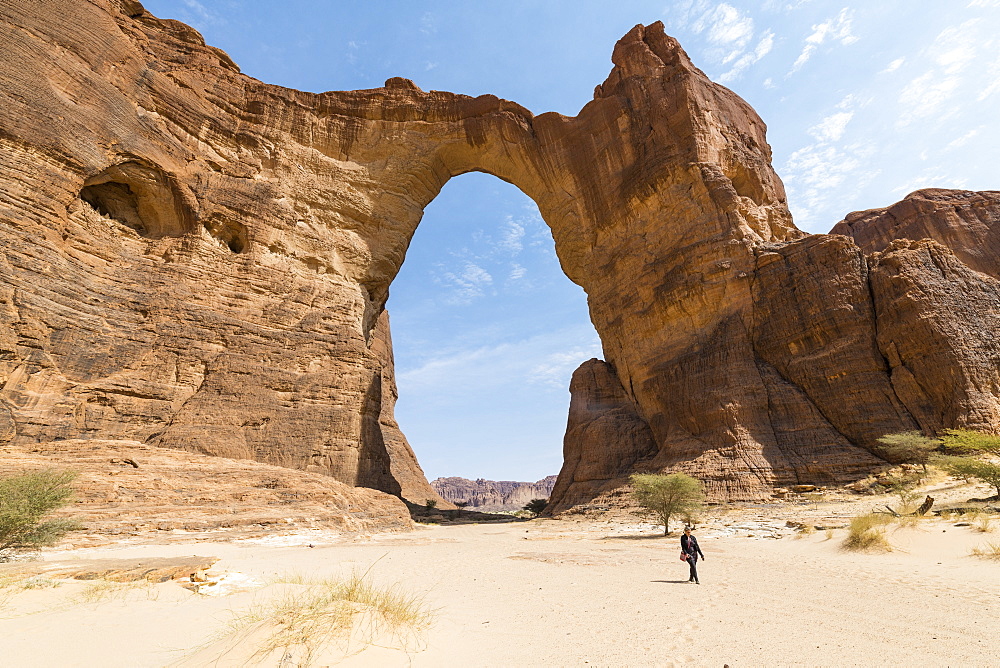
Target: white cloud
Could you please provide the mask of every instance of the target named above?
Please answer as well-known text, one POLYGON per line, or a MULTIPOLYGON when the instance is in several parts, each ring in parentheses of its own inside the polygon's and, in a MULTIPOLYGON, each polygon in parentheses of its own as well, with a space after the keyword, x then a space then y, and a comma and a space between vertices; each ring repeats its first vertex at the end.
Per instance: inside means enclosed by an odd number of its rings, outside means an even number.
POLYGON ((208 24, 224 25, 226 22, 222 15, 211 10, 197 0, 182 0, 184 5, 192 11, 203 21, 208 24))
POLYGON ((914 177, 894 188, 890 191, 901 198, 917 190, 932 188, 963 189, 967 188, 967 180, 961 177, 957 177, 944 173, 939 167, 935 166, 926 169, 914 177))
POLYGON ((946 146, 946 150, 958 148, 967 144, 980 133, 981 128, 978 128, 971 130, 964 135, 953 140, 946 146))
POLYGON ((528 379, 530 383, 542 384, 557 388, 568 387, 568 381, 575 369, 583 362, 591 358, 600 358, 603 354, 599 340, 595 340, 586 345, 576 347, 568 351, 551 353, 539 363, 531 368, 528 379))
POLYGON ((397 369, 398 383, 406 392, 432 396, 446 397, 458 388, 476 387, 479 393, 492 387, 538 384, 564 390, 568 388, 570 377, 575 368, 588 359, 602 356, 601 345, 596 333, 591 327, 574 326, 569 328, 547 332, 529 338, 468 348, 460 348, 444 351, 411 369, 397 369), (567 350, 567 340, 578 342, 567 350))
POLYGON ((853 11, 844 7, 837 16, 817 25, 812 26, 813 32, 807 37, 802 51, 794 63, 789 74, 796 72, 810 59, 816 50, 828 40, 836 41, 845 46, 855 42, 859 39, 852 32, 853 11))
POLYGON ((672 27, 689 30, 696 34, 704 34, 708 47, 703 54, 704 60, 716 65, 727 66, 727 70, 717 77, 719 81, 728 82, 738 78, 742 73, 769 53, 774 47, 774 33, 768 29, 759 38, 755 37, 754 18, 726 2, 715 4, 703 1, 695 2, 689 1, 670 8, 665 14, 669 14, 672 27))
POLYGON ((437 32, 437 27, 434 15, 430 12, 425 12, 421 17, 419 31, 426 36, 434 36, 437 32))
POLYGON ((470 261, 466 260, 461 270, 457 272, 447 271, 442 274, 435 280, 449 290, 449 296, 445 299, 451 304, 466 304, 485 294, 485 290, 493 283, 492 275, 480 266, 470 261))
POLYGON ((1000 8, 1000 0, 972 0, 967 7, 971 8, 1000 8))
POLYGON ((513 216, 507 215, 500 238, 496 244, 497 248, 508 253, 515 255, 521 252, 523 248, 523 241, 525 234, 525 226, 523 221, 515 220, 513 216))
POLYGON ((790 157, 783 169, 790 207, 799 227, 809 230, 828 229, 837 221, 833 220, 819 220, 817 212, 827 210, 843 197, 841 186, 848 182, 860 185, 872 179, 879 172, 866 167, 875 149, 873 145, 858 142, 844 146, 835 146, 823 140, 795 151, 790 157))
POLYGON ((776 88, 776 86, 773 82, 772 78, 768 77, 762 83, 763 87, 767 89, 772 89, 776 88))
POLYGON ((516 263, 514 263, 509 274, 508 279, 510 281, 516 281, 521 279, 528 273, 528 269, 516 263))
POLYGON ((906 59, 901 57, 894 60, 887 65, 885 69, 882 70, 881 73, 889 73, 893 72, 897 70, 902 66, 906 59))
POLYGON ((815 138, 821 142, 835 142, 840 140, 844 133, 847 123, 854 117, 854 112, 838 112, 824 118, 821 122, 809 129, 809 133, 815 138))
POLYGON ((902 90, 898 100, 901 110, 898 127, 903 127, 909 124, 915 119, 924 118, 935 115, 939 120, 953 114, 957 109, 947 110, 943 109, 944 104, 950 99, 960 83, 959 77, 955 76, 940 78, 936 71, 931 70, 910 81, 902 90))
POLYGON ((732 66, 730 70, 721 75, 718 79, 722 82, 728 82, 738 77, 745 70, 750 66, 759 61, 772 50, 774 43, 774 33, 771 31, 766 31, 753 51, 745 54, 738 59, 732 66))

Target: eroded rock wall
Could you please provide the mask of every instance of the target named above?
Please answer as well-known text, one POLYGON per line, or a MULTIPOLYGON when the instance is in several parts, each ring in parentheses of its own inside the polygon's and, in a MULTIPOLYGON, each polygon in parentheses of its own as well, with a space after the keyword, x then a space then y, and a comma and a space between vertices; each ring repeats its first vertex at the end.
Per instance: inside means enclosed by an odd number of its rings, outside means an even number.
POLYGON ((422 91, 406 79, 390 79, 379 89, 311 94, 268 85, 241 74, 231 60, 184 24, 154 18, 133 0, 4 3, 0 11, 0 351, 0 438, 16 443, 72 438, 123 439, 304 469, 424 501, 430 489, 392 415, 395 393, 385 300, 423 210, 451 176, 483 171, 515 184, 535 200, 553 235, 561 267, 585 292, 607 361, 590 365, 574 391, 564 472, 553 494, 579 499, 629 471, 631 456, 650 469, 679 469, 698 474, 715 497, 760 498, 775 484, 845 478, 877 463, 866 450, 881 429, 930 425, 930 414, 961 424, 991 424, 990 347, 974 354, 948 342, 947 312, 977 311, 991 303, 989 282, 967 304, 957 291, 939 306, 932 294, 920 308, 908 306, 905 279, 922 288, 950 290, 962 280, 958 268, 940 281, 923 261, 883 282, 896 250, 888 249, 876 267, 849 242, 807 236, 793 226, 780 180, 771 168, 764 124, 743 99, 706 79, 659 23, 634 28, 614 47, 614 69, 576 117, 533 113, 507 100, 422 91), (937 357, 959 375, 944 394, 922 386, 933 376, 919 350, 889 332, 929 313, 939 315, 937 357), (627 423, 610 450, 570 436, 609 434, 627 423), (900 391, 908 372, 924 393, 900 391))

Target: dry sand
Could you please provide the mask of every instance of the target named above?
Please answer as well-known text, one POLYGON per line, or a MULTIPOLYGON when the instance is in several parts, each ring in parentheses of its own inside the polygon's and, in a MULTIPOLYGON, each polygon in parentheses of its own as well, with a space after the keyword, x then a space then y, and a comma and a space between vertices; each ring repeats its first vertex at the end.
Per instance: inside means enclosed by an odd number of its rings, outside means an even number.
MULTIPOLYGON (((1000 666, 1000 563, 970 556, 971 547, 1000 541, 1000 518, 992 534, 954 525, 960 520, 929 519, 889 533, 895 552, 860 555, 840 550, 844 529, 796 537, 783 521, 795 517, 836 524, 872 501, 858 503, 750 508, 715 517, 698 531, 707 560, 700 564, 702 585, 687 584, 687 566, 678 559, 678 537, 662 538, 651 525, 561 520, 421 527, 411 533, 347 539, 316 531, 249 541, 118 545, 44 553, 45 560, 213 555, 221 558, 213 571, 229 574, 218 588, 230 587, 228 595, 198 595, 171 583, 139 587, 75 582, 10 593, 0 613, 0 666, 247 666, 252 641, 229 649, 211 639, 237 611, 297 588, 272 582, 276 576, 291 574, 325 578, 368 570, 371 581, 419 594, 436 613, 429 631, 401 639, 381 635, 366 649, 360 631, 318 657, 314 665, 375 666, 777 666, 1000 666)), ((298 662, 272 654, 262 665, 295 666, 298 662)))

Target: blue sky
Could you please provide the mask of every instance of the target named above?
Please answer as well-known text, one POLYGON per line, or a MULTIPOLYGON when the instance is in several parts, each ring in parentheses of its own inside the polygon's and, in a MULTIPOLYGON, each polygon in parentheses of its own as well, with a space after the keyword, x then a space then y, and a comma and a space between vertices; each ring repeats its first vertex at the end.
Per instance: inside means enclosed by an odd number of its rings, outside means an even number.
MULTIPOLYGON (((768 125, 775 167, 785 184, 797 226, 811 232, 826 232, 848 212, 887 205, 922 187, 1000 189, 1000 0, 884 0, 864 2, 813 0, 768 0, 749 2, 605 0, 476 2, 471 1, 144 0, 145 7, 158 16, 183 20, 200 30, 208 43, 225 49, 248 75, 276 84, 315 92, 379 87, 388 77, 405 76, 421 87, 474 95, 490 93, 518 102, 534 112, 556 111, 574 116, 610 71, 613 44, 635 24, 662 20, 702 71, 747 99, 768 125)), ((452 180, 426 211, 389 300, 399 379, 398 418, 429 478, 452 475, 533 481, 559 471, 571 372, 584 360, 601 355, 582 292, 559 271, 550 234, 532 202, 512 186, 489 176, 472 173, 452 180)))

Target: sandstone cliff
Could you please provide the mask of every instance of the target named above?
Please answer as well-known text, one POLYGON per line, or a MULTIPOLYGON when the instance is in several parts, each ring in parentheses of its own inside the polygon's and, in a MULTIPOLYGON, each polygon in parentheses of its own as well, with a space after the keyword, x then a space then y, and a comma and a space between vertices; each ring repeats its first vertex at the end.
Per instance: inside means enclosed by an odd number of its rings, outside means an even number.
POLYGON ((561 267, 583 289, 607 359, 576 379, 563 470, 553 496, 564 505, 579 502, 631 470, 681 469, 699 475, 715 497, 760 498, 775 484, 845 480, 879 463, 867 450, 884 430, 965 425, 996 429, 997 374, 994 279, 968 270, 941 245, 889 246, 871 259, 843 236, 807 236, 793 226, 780 180, 771 167, 764 123, 741 98, 706 79, 659 23, 635 27, 614 47, 614 69, 576 117, 533 113, 507 100, 424 91, 397 77, 379 89, 311 94, 268 85, 242 75, 229 58, 184 24, 154 18, 133 0, 4 3, 0 10, 0 328, 0 439, 16 445, 58 439, 122 439, 303 469, 422 501, 433 494, 391 414, 395 396, 385 300, 424 208, 452 175, 481 170, 513 183, 534 199, 552 232, 561 267))
POLYGON ((471 480, 459 477, 438 478, 429 483, 443 499, 451 502, 467 501, 471 509, 488 512, 521 510, 531 499, 549 499, 557 476, 552 475, 535 482, 496 481, 483 479, 471 480))
POLYGON ((939 189, 925 189, 913 192, 897 203, 885 208, 850 213, 831 230, 831 234, 841 234, 851 237, 867 253, 882 251, 897 239, 932 239, 951 249, 957 258, 972 269, 1000 278, 1000 191, 979 192, 939 189))

